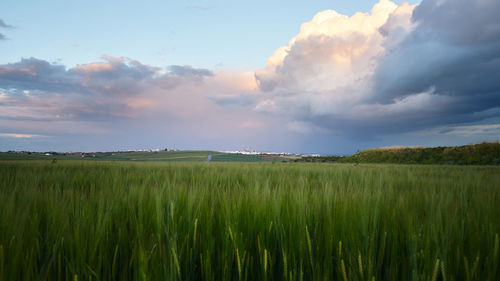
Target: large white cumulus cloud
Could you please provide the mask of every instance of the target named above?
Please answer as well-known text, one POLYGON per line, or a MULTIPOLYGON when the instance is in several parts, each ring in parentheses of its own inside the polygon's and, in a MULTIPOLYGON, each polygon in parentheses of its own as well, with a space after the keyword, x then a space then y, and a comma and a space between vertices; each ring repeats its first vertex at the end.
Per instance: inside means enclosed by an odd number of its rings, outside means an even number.
POLYGON ((380 0, 369 13, 357 13, 349 17, 331 10, 320 12, 309 22, 303 24, 299 32, 287 45, 280 48, 268 59, 266 67, 255 72, 260 88, 264 93, 255 108, 260 111, 266 111, 286 115, 293 122, 309 123, 311 127, 353 135, 394 133, 480 120, 498 115, 500 96, 500 39, 500 25, 495 16, 500 10, 500 2, 491 0, 464 1, 446 0, 425 0, 419 5, 410 5, 406 2, 397 5, 387 0, 380 0))

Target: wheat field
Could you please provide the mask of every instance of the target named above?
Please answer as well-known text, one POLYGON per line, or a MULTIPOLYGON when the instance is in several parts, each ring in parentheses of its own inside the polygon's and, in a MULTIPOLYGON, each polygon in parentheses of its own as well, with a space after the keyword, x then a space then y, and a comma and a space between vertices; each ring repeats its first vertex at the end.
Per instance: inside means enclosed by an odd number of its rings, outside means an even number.
POLYGON ((500 186, 500 167, 486 166, 450 166, 315 164, 295 163, 164 163, 65 161, 2 161, 0 165, 0 281, 23 280, 345 280, 499 280, 500 186))

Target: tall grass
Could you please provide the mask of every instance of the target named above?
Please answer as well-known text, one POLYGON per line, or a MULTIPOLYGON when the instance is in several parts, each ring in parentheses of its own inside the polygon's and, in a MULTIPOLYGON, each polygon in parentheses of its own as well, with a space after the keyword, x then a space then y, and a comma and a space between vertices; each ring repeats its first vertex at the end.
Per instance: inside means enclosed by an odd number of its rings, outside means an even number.
POLYGON ((0 162, 0 281, 25 280, 499 280, 500 184, 500 169, 496 167, 363 165, 280 164, 262 163, 233 164, 221 163, 122 163, 60 161, 54 164, 47 162, 0 162))

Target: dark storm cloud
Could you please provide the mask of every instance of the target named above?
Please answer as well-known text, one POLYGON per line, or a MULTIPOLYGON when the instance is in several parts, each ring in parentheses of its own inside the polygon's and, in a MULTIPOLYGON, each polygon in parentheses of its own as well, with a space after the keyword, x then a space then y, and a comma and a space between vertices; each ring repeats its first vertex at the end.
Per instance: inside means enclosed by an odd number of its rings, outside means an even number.
POLYGON ((449 0, 445 1, 435 0, 424 0, 415 10, 411 19, 419 24, 418 32, 424 32, 437 38, 459 44, 476 45, 489 44, 500 39, 500 23, 498 19, 498 14, 500 11, 500 2, 496 0, 449 0))
POLYGON ((442 124, 444 120, 451 119, 447 122, 475 121, 475 117, 469 114, 495 108, 500 106, 500 23, 497 16, 500 11, 500 1, 447 1, 425 0, 414 10, 412 19, 416 25, 415 29, 399 44, 387 51, 386 56, 382 58, 375 76, 375 92, 372 101, 386 104, 391 102, 395 99, 426 91, 432 88, 435 94, 452 98, 452 102, 446 104, 436 112, 437 116, 429 125, 442 124))

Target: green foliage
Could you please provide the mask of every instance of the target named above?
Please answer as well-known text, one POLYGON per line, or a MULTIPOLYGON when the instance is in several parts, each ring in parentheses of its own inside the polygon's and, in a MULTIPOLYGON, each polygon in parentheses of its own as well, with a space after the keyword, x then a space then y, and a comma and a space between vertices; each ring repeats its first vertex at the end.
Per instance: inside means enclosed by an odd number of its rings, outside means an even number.
POLYGON ((500 165, 500 142, 486 143, 470 145, 453 147, 435 147, 431 148, 417 147, 398 147, 388 148, 368 149, 345 157, 339 156, 305 157, 295 161, 299 162, 324 162, 347 163, 382 163, 405 164, 447 164, 470 165, 500 165))
POLYGON ((59 161, 54 165, 48 161, 0 162, 0 280, 373 280, 470 280, 499 280, 498 235, 500 231, 500 169, 496 167, 362 165, 334 165, 283 163, 184 163, 59 161))

